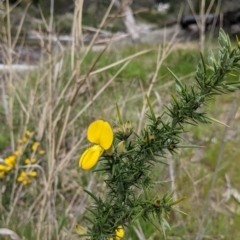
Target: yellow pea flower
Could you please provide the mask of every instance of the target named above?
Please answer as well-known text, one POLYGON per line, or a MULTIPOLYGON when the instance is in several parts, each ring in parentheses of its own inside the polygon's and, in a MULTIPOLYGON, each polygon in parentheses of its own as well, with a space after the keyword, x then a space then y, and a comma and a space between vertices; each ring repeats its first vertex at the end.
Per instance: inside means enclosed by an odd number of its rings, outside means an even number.
POLYGON ((85 150, 85 151, 82 155, 79 161, 79 167, 80 167, 85 170, 91 169, 97 162, 103 152, 103 150, 99 145, 95 145, 85 150))
POLYGON ((10 171, 11 169, 11 167, 7 165, 4 165, 0 164, 0 171, 5 172, 3 173, 10 171))
POLYGON ((21 144, 26 143, 28 139, 26 138, 28 137, 23 137, 23 138, 18 140, 18 143, 21 144))
POLYGON ((22 171, 17 179, 18 182, 22 182, 24 186, 25 185, 29 183, 31 183, 31 179, 28 177, 26 172, 22 171))
POLYGON ((105 150, 109 149, 111 147, 113 140, 113 132, 111 127, 109 123, 105 121, 101 120, 97 120, 95 121, 89 125, 87 133, 87 137, 89 141, 100 146, 105 150))
POLYGON ((5 164, 10 167, 13 168, 15 166, 16 160, 16 156, 14 155, 10 155, 10 156, 4 159, 5 164))
MULTIPOLYGON (((115 230, 116 238, 114 239, 118 240, 122 239, 124 236, 124 230, 122 226, 120 226, 115 230)), ((108 239, 111 240, 113 240, 113 238, 108 239)))
POLYGON ((37 172, 35 171, 31 171, 27 174, 32 177, 36 177, 37 176, 37 172))
POLYGON ((5 171, 0 171, 0 179, 4 177, 5 175, 5 171))
POLYGON ((14 155, 10 155, 10 156, 4 159, 4 164, 0 164, 0 171, 7 172, 11 170, 15 165, 16 160, 16 156, 14 155))
POLYGON ((21 153, 19 152, 21 151, 18 150, 14 151, 13 155, 14 154, 16 156, 17 156, 21 153))
POLYGON ((25 164, 32 164, 36 162, 36 158, 32 158, 32 159, 27 158, 25 161, 25 164))
POLYGON ((32 134, 31 132, 27 130, 25 133, 26 136, 30 137, 32 134))
POLYGON ((22 171, 17 179, 18 182, 22 182, 23 185, 26 185, 31 183, 32 182, 32 178, 37 176, 37 172, 35 171, 31 171, 27 173, 28 172, 22 171))
POLYGON ((86 150, 85 151, 82 155, 79 160, 79 165, 82 169, 87 170, 93 167, 97 162, 104 150, 108 150, 112 145, 113 139, 113 132, 111 127, 109 123, 105 121, 101 120, 97 120, 95 121, 89 125, 87 132, 87 137, 90 142, 96 144, 86 150))
POLYGON ((32 150, 35 151, 36 151, 40 144, 39 142, 35 142, 32 146, 32 150))
POLYGON ((31 164, 31 162, 29 158, 25 159, 25 164, 31 164))
POLYGON ((45 153, 45 151, 44 150, 40 150, 37 152, 41 155, 44 155, 45 153))

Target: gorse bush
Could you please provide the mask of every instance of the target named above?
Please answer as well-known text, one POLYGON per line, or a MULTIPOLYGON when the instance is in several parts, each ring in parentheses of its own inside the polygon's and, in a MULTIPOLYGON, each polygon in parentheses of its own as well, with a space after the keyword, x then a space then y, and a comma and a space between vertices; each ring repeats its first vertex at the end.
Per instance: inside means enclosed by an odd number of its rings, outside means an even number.
POLYGON ((225 34, 223 30, 220 30, 219 37, 219 50, 217 59, 211 51, 208 57, 208 63, 206 64, 202 56, 197 68, 195 75, 196 84, 192 85, 186 85, 182 83, 175 74, 170 71, 175 79, 176 87, 176 95, 172 95, 172 101, 162 113, 155 113, 147 96, 149 111, 148 117, 149 121, 146 127, 138 135, 134 130, 134 124, 124 120, 117 106, 118 122, 111 127, 109 121, 97 120, 90 124, 88 128, 87 135, 88 140, 95 145, 88 148, 82 155, 79 161, 79 165, 82 169, 86 170, 90 169, 100 162, 100 166, 93 171, 105 176, 105 183, 107 187, 104 198, 95 193, 85 190, 93 199, 93 204, 87 208, 89 215, 85 215, 87 230, 79 226, 76 227, 82 230, 78 232, 92 240, 122 239, 124 235, 124 229, 126 229, 137 219, 142 218, 152 224, 165 235, 166 228, 169 228, 168 217, 171 211, 180 211, 174 206, 185 198, 184 197, 174 201, 172 197, 172 192, 165 193, 162 197, 156 196, 152 197, 152 192, 157 183, 151 176, 151 172, 156 164, 165 164, 164 159, 168 151, 172 154, 178 153, 178 149, 183 148, 193 148, 198 147, 193 145, 186 145, 182 144, 182 134, 185 133, 185 128, 186 124, 197 125, 200 123, 210 123, 216 120, 208 116, 203 107, 208 101, 217 95, 235 91, 240 88, 240 81, 228 81, 229 74, 239 74, 240 70, 240 43, 237 39, 237 47, 232 49, 229 37, 225 34))

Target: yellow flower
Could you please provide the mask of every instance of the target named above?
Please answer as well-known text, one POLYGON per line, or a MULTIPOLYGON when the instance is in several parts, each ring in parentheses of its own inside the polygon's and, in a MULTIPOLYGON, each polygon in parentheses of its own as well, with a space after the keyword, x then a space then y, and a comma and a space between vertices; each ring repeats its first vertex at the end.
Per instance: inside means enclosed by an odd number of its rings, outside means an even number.
POLYGON ((31 132, 27 130, 25 133, 26 136, 30 137, 32 134, 31 132))
MULTIPOLYGON (((0 171, 0 179, 4 177, 5 175, 5 171, 0 171)), ((1 166, 1 165, 0 164, 0 166, 1 166)))
POLYGON ((24 138, 18 140, 19 145, 20 144, 25 143, 27 142, 27 138, 26 137, 22 137, 24 138))
POLYGON ((15 150, 13 154, 16 156, 17 156, 21 153, 20 152, 18 149, 16 152, 15 150))
POLYGON ((12 169, 11 166, 5 165, 0 164, 0 171, 5 172, 3 173, 10 171, 12 169))
POLYGON ((32 150, 35 151, 36 151, 40 144, 39 142, 35 142, 32 146, 32 150))
POLYGON ((111 127, 109 123, 105 121, 101 120, 97 120, 95 121, 89 125, 87 133, 87 137, 89 141, 98 145, 99 145, 105 150, 109 149, 111 147, 113 140, 113 132, 111 127))
POLYGON ((32 181, 32 177, 36 177, 37 176, 37 172, 35 171, 31 171, 27 173, 28 172, 22 171, 17 179, 18 182, 22 182, 24 186, 25 185, 30 184, 32 181))
POLYGON ((36 177, 37 176, 37 172, 35 171, 31 171, 27 174, 32 177, 36 177))
MULTIPOLYGON (((116 238, 114 239, 118 240, 122 239, 124 236, 124 230, 122 226, 120 226, 115 230, 116 238)), ((113 240, 113 238, 108 239, 111 240, 113 240)))
POLYGON ((32 164, 36 162, 36 158, 32 158, 31 160, 27 158, 25 161, 25 164, 32 164))
POLYGON ((87 132, 87 137, 90 142, 95 144, 95 145, 87 149, 82 155, 79 160, 79 165, 82 169, 87 170, 93 167, 97 162, 104 150, 108 150, 111 146, 113 141, 113 132, 111 127, 109 123, 105 121, 101 120, 97 120, 95 121, 89 125, 87 132))
POLYGON ((4 159, 5 164, 11 167, 12 169, 15 165, 16 161, 16 156, 14 155, 10 155, 10 156, 4 159))
POLYGON ((44 150, 40 150, 37 152, 41 155, 45 154, 45 151, 44 150))
POLYGON ((0 171, 7 172, 11 170, 15 165, 16 161, 16 156, 14 155, 10 155, 10 156, 4 159, 4 164, 0 164, 0 171))
POLYGON ((31 183, 31 179, 28 177, 26 172, 22 171, 17 179, 18 182, 21 182, 25 185, 29 183, 31 183))
POLYGON ((85 150, 85 151, 82 155, 79 161, 79 165, 82 169, 87 170, 93 167, 97 162, 103 151, 103 150, 99 145, 95 145, 85 150))

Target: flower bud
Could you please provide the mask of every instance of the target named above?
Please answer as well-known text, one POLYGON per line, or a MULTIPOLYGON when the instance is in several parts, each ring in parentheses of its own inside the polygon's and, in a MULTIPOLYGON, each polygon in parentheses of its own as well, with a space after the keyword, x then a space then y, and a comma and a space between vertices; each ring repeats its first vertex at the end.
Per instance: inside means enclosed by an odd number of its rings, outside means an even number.
POLYGON ((111 147, 105 151, 107 155, 112 156, 114 151, 114 148, 112 144, 111 147))
POLYGON ((161 203, 161 200, 157 199, 158 200, 155 200, 154 204, 156 207, 160 207, 161 203))
POLYGON ((40 144, 39 142, 34 142, 36 143, 33 143, 32 147, 32 151, 36 151, 40 144))
POLYGON ((81 235, 82 234, 86 234, 87 233, 87 229, 80 225, 81 224, 76 224, 75 229, 77 233, 81 235))
POLYGON ((149 134, 148 138, 150 142, 153 142, 154 140, 155 139, 153 134, 149 134))
POLYGON ((124 126, 124 132, 126 136, 130 136, 132 132, 133 129, 131 124, 130 121, 127 121, 124 126))
POLYGON ((122 141, 118 143, 117 149, 117 153, 121 154, 125 152, 126 148, 125 150, 125 143, 126 142, 122 141))
POLYGON ((150 143, 154 141, 155 139, 154 135, 150 133, 146 133, 145 137, 144 135, 144 140, 150 143))

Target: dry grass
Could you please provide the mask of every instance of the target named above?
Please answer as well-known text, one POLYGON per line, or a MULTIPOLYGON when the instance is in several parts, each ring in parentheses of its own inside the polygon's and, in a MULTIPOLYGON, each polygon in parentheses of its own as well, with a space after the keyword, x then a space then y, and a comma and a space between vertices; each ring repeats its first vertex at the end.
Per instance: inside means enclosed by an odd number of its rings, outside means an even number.
MULTIPOLYGON (((3 212, 1 225, 17 232, 29 239, 65 239, 74 238, 75 234, 73 230, 77 221, 82 219, 88 199, 82 192, 82 188, 90 189, 97 184, 95 174, 84 173, 78 169, 77 163, 82 147, 84 147, 85 127, 92 119, 97 118, 113 119, 112 109, 113 103, 109 104, 109 99, 105 98, 107 110, 101 102, 102 110, 91 106, 105 93, 105 90, 114 82, 116 78, 126 67, 132 59, 149 51, 145 50, 123 59, 115 61, 111 64, 96 69, 96 65, 101 58, 108 46, 94 55, 91 63, 83 69, 82 65, 89 53, 99 33, 107 18, 112 6, 110 5, 102 22, 92 41, 87 47, 83 46, 81 29, 82 1, 76 1, 72 34, 73 40, 71 46, 63 46, 58 40, 54 41, 50 34, 47 41, 40 39, 39 43, 41 47, 42 57, 36 70, 19 75, 19 73, 12 68, 13 64, 12 54, 16 45, 18 33, 13 41, 11 33, 11 10, 7 0, 5 8, 6 16, 5 34, 1 47, 7 53, 3 57, 4 63, 8 65, 9 71, 3 71, 2 94, 6 133, 10 134, 10 141, 9 152, 14 152, 16 148, 16 141, 28 130, 34 133, 34 138, 43 145, 46 152, 45 157, 38 160, 31 168, 38 171, 37 180, 31 185, 24 186, 16 182, 19 171, 24 167, 21 160, 23 156, 18 156, 18 161, 12 182, 10 199, 6 199, 8 194, 5 188, 7 177, 2 180, 2 201, 1 208, 3 212), (106 76, 106 80, 98 81, 98 75, 115 66, 120 66, 113 76, 106 76)), ((47 32, 53 32, 53 10, 48 23, 42 14, 47 32)), ((24 12, 21 23, 23 24, 26 12, 24 12)), ((17 33, 21 32, 22 24, 20 24, 17 33)))

